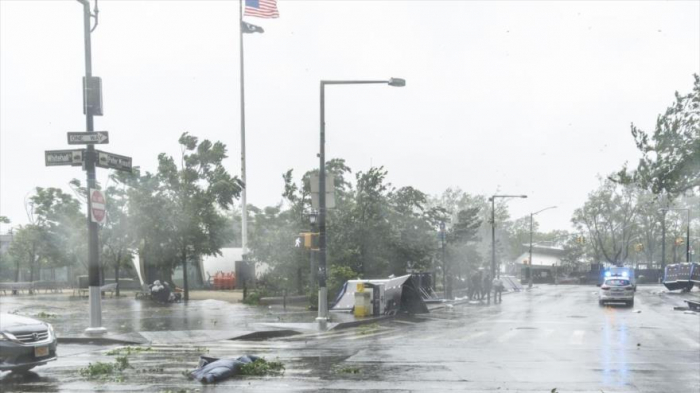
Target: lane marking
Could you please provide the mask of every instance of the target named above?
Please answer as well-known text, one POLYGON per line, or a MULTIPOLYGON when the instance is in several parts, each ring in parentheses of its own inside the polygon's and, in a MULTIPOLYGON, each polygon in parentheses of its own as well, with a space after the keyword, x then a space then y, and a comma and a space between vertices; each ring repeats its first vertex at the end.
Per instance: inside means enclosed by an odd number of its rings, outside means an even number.
POLYGON ((517 335, 518 335, 519 331, 520 330, 513 329, 511 330, 499 337, 499 339, 497 341, 500 343, 504 343, 508 341, 517 335))
POLYGON ((572 334, 571 338, 570 343, 574 345, 581 345, 583 344, 583 340, 586 333, 585 331, 581 330, 575 330, 572 334))

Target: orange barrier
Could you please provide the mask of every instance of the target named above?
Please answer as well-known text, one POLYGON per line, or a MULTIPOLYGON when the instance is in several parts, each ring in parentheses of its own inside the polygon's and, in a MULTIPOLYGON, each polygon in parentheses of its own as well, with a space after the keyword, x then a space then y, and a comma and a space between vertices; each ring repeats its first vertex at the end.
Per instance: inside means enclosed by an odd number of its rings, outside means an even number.
POLYGON ((231 272, 227 273, 220 271, 213 276, 213 286, 215 290, 234 289, 236 285, 236 280, 235 273, 231 272))

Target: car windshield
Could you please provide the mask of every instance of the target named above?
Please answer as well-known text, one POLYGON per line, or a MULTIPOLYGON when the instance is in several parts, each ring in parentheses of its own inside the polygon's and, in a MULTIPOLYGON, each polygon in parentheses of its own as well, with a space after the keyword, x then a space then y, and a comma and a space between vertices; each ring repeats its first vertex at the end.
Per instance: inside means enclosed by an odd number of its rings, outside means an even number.
POLYGON ((626 286, 630 285, 630 284, 629 280, 621 279, 610 279, 605 281, 605 285, 610 286, 626 286))
POLYGON ((700 296, 700 1, 397 0, 70 0, 58 1, 0 0, 0 312, 40 320, 42 324, 0 325, 0 390, 60 392, 101 390, 162 392, 229 391, 520 391, 539 392, 700 391, 700 325, 688 302, 700 296), (263 356, 269 362, 245 369, 251 379, 237 374, 242 355, 263 356), (215 373, 187 373, 214 358, 228 362, 215 373), (22 379, 8 373, 31 368, 38 376, 22 379), (57 342, 49 345, 32 337, 49 333, 57 342), (218 388, 201 386, 203 374, 211 384, 229 376, 218 388))

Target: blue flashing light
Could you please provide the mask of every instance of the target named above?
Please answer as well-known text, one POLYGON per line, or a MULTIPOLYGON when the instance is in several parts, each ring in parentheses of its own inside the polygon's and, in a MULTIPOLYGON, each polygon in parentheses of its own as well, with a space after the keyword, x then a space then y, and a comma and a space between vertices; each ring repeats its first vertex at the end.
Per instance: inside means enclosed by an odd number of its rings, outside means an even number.
POLYGON ((608 271, 606 272, 605 273, 605 277, 610 277, 611 275, 612 274, 608 271))
POLYGON ((624 278, 628 277, 628 272, 624 271, 626 272, 622 272, 622 277, 626 277, 624 278))

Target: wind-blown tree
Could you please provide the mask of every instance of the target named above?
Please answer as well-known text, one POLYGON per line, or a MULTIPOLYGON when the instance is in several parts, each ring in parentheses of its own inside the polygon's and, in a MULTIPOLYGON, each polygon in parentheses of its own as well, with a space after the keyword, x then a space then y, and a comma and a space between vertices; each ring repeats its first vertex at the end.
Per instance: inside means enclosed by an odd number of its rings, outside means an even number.
POLYGON ((576 209, 572 218, 572 222, 579 231, 584 231, 590 234, 591 242, 595 242, 597 249, 607 262, 616 265, 621 265, 627 260, 632 240, 636 232, 636 219, 638 214, 637 197, 634 187, 616 184, 615 182, 605 179, 598 189, 590 193, 583 207, 576 209))
MULTIPOLYGON (((481 262, 481 258, 478 257, 475 248, 471 247, 472 243, 480 240, 478 234, 482 224, 482 220, 480 217, 480 209, 477 207, 473 207, 459 211, 447 234, 446 240, 449 246, 447 250, 450 262, 446 264, 445 271, 445 275, 451 278, 454 276, 451 272, 453 265, 457 270, 457 274, 458 278, 468 277, 477 263, 481 262)), ((451 279, 448 281, 447 296, 451 298, 452 292, 451 279)))
POLYGON ((106 189, 105 193, 107 197, 106 210, 107 217, 101 231, 101 255, 100 260, 103 266, 113 268, 116 286, 116 295, 120 296, 120 272, 123 268, 128 271, 132 270, 133 250, 137 238, 133 230, 132 219, 129 215, 128 183, 135 176, 130 173, 118 172, 109 177, 114 184, 106 189))
POLYGON ((429 269, 437 246, 435 235, 435 229, 430 220, 431 212, 428 207, 428 195, 412 187, 408 186, 393 191, 388 194, 388 201, 391 208, 388 216, 391 229, 390 245, 394 255, 391 259, 390 272, 396 275, 404 274, 407 268, 425 270, 429 269))
POLYGON ((621 180, 629 182, 633 181, 657 195, 666 195, 672 200, 685 192, 700 187, 700 76, 695 74, 692 92, 686 95, 675 94, 675 102, 668 108, 664 114, 659 115, 653 133, 648 133, 632 124, 631 131, 637 147, 643 155, 631 177, 624 168, 616 177, 621 180))
MULTIPOLYGON (((77 235, 86 233, 85 217, 81 211, 80 202, 74 197, 57 188, 45 188, 37 187, 35 194, 30 197, 26 207, 30 223, 39 227, 43 235, 44 243, 41 248, 42 258, 38 259, 52 269, 52 275, 55 280, 55 268, 72 265, 76 260, 80 260, 76 254, 85 249, 76 244, 84 243, 85 236, 81 239, 76 239, 77 235)), ((34 279, 34 268, 29 276, 34 279)))
MULTIPOLYGON (((188 261, 197 261, 204 255, 221 255, 220 248, 230 240, 226 238, 230 233, 226 227, 227 221, 220 211, 228 210, 241 191, 241 184, 237 177, 232 177, 223 166, 222 162, 226 157, 226 146, 220 142, 213 143, 207 140, 199 142, 197 137, 185 133, 178 139, 181 147, 180 168, 173 158, 162 153, 158 157, 158 178, 161 184, 160 191, 167 199, 171 214, 168 219, 175 233, 174 241, 183 268, 184 290, 184 299, 189 301, 188 261)), ((196 277, 202 282, 202 273, 196 263, 196 277)))
POLYGON ((389 202, 387 194, 392 186, 386 182, 387 171, 382 167, 372 167, 366 172, 357 172, 356 178, 355 204, 352 212, 354 220, 353 231, 359 254, 359 266, 356 267, 360 274, 372 277, 382 276, 388 270, 390 263, 389 251, 386 246, 389 242, 389 236, 391 236, 391 224, 389 220, 389 202))
MULTIPOLYGON (((42 248, 46 242, 46 231, 36 225, 30 224, 28 225, 20 226, 17 231, 13 234, 13 240, 9 248, 8 252, 15 263, 15 274, 14 281, 19 282, 20 276, 20 272, 23 266, 29 268, 30 272, 30 281, 34 280, 34 273, 37 264, 43 255, 42 248)), ((16 290, 13 290, 13 294, 16 294, 16 290)))

